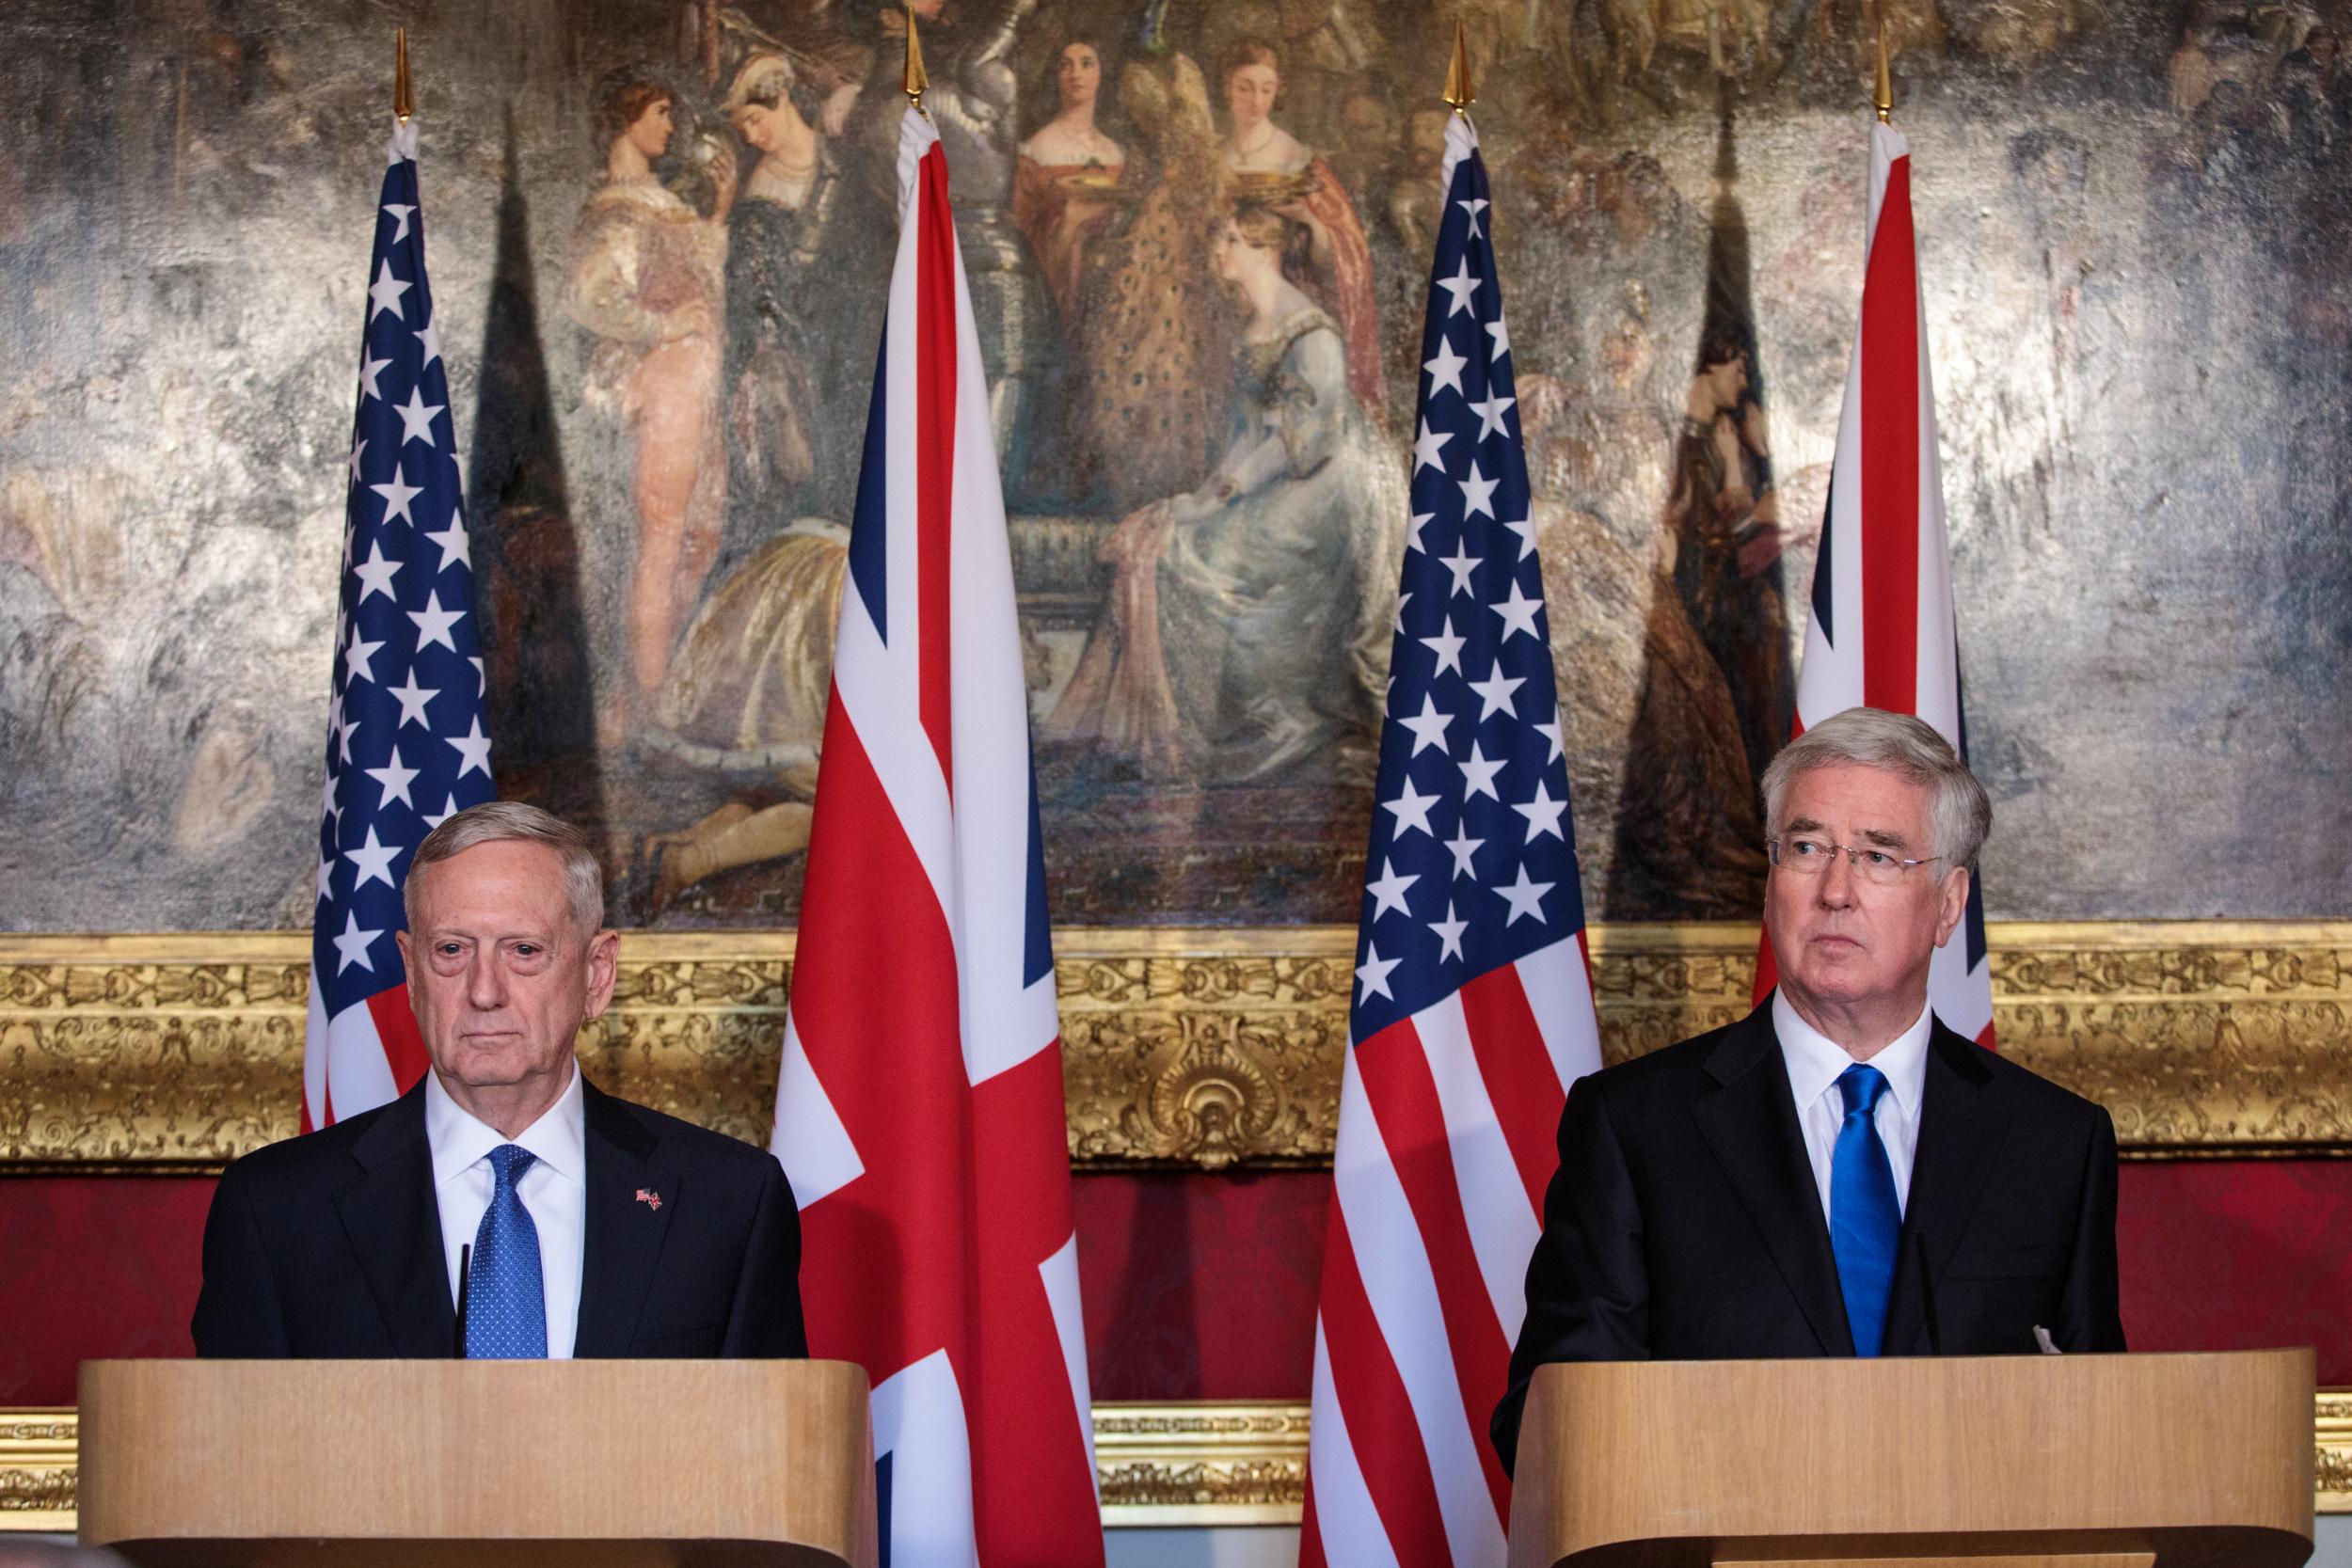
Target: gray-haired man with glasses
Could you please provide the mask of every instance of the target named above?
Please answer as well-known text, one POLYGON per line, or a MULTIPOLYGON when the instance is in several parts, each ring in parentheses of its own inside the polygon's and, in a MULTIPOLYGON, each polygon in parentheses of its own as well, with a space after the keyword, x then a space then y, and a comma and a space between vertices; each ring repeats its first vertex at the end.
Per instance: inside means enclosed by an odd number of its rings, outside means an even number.
POLYGON ((1977 1046, 1936 1021, 1927 1000, 1931 958, 1957 931, 1993 810, 1982 787, 1934 728, 1913 717, 1857 707, 1825 721, 1778 752, 1763 780, 1772 866, 1764 911, 1779 985, 1770 999, 1740 1022, 1582 1079, 1571 1090, 1559 1130, 1560 1159, 1526 1284, 1527 1310, 1492 1436, 1509 1465, 1529 1378, 1546 1361, 2122 1351, 2115 1250, 2116 1143, 2105 1110, 1977 1046))

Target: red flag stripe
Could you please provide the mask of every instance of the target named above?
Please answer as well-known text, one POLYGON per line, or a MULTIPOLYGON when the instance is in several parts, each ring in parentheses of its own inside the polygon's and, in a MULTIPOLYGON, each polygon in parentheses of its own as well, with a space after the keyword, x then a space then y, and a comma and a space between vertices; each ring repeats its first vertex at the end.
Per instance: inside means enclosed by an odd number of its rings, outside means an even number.
MULTIPOLYGON (((1419 1228, 1439 1304, 1466 1419, 1473 1434, 1483 1433, 1489 1411, 1477 1408, 1490 1390, 1506 1387, 1509 1347, 1486 1289, 1468 1225, 1438 1092, 1419 1037, 1407 1020, 1354 1047, 1360 1077, 1390 1161, 1419 1228)), ((1498 1514, 1507 1517, 1509 1482, 1490 1444, 1475 1443, 1498 1514)))
POLYGON ((971 1168, 970 1091, 961 1071, 956 961, 945 917, 835 689, 825 731, 823 784, 806 863, 803 904, 826 916, 801 926, 791 1002, 796 1030, 860 1156, 865 1174, 803 1211, 804 1255, 834 1260, 803 1281, 811 1341, 817 1354, 858 1361, 882 1377, 945 1344, 955 1361, 967 1342, 966 1283, 973 1275, 961 1171, 971 1168), (890 985, 823 984, 824 977, 863 975, 873 954, 889 954, 890 985), (858 1058, 879 1039, 892 1042, 894 1066, 888 1075, 858 1070, 858 1058))
POLYGON ((955 247, 944 152, 935 143, 921 156, 918 195, 916 354, 925 371, 916 380, 917 551, 919 720, 934 749, 950 791, 953 787, 950 670, 952 518, 958 345, 955 291, 955 247))
POLYGON ((1553 1069, 1517 966, 1508 963, 1465 984, 1458 992, 1471 1047, 1486 1094, 1535 1213, 1541 1214, 1544 1193, 1557 1164, 1556 1132, 1565 1096, 1553 1069))
POLYGON ((1433 1479, 1421 1446, 1382 1435, 1414 1433, 1418 1427, 1410 1400, 1365 1290, 1346 1223, 1343 1204, 1332 1203, 1319 1307, 1334 1393, 1354 1446, 1354 1456, 1395 1557, 1403 1564, 1439 1564, 1451 1561, 1451 1548, 1433 1479))
POLYGON ((1908 187, 1909 159, 1893 160, 1867 268, 1861 313, 1861 532, 1864 698, 1866 705, 1904 714, 1917 711, 1920 454, 1918 304, 1915 237, 1908 187))

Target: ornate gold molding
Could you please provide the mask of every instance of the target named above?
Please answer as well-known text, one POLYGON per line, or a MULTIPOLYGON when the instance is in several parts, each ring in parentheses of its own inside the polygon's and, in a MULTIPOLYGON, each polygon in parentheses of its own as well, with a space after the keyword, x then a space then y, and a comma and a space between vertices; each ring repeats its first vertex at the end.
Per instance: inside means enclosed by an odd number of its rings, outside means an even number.
MULTIPOLYGON (((1111 1527, 1289 1525, 1298 1523, 1304 1496, 1309 1414, 1304 1403, 1098 1403, 1092 1415, 1104 1524, 1111 1527)), ((0 1410, 0 1531, 71 1531, 74 1528, 77 1416, 72 1409, 0 1410)), ((2321 1513, 2352 1513, 2352 1391, 2335 1390, 2318 1394, 2315 1509, 2321 1513)))
MULTIPOLYGON (((2352 922, 1999 924, 1991 929, 1997 1025, 2006 1053, 2109 1106, 2127 1153, 2144 1157, 2352 1154, 2352 922)), ((294 933, 0 937, 0 1167, 200 1171, 295 1130, 307 988, 308 935, 294 933)), ((1315 1166, 1330 1158, 1354 936, 1346 927, 1066 930, 1057 936, 1072 1154, 1088 1168, 1315 1166)), ((628 933, 614 1012, 581 1041, 591 1073, 617 1092, 755 1142, 766 1135, 793 943, 790 933, 628 933)), ((1605 1054, 1616 1061, 1741 1016, 1754 977, 1754 927, 1720 925, 1597 927, 1590 936, 1605 1054)))
POLYGON ((74 1530, 78 1416, 72 1408, 0 1409, 0 1531, 69 1532, 74 1530))

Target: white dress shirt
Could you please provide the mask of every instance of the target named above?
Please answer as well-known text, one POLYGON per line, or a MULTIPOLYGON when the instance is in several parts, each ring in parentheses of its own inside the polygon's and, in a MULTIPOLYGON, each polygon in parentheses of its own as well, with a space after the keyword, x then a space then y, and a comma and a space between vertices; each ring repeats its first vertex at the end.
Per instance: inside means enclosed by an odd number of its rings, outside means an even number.
POLYGON ((549 1359, 573 1357, 583 1266, 585 1190, 582 1077, 574 1065, 567 1086, 555 1104, 512 1141, 459 1106, 430 1070, 426 1075, 425 1120, 453 1303, 457 1299, 461 1248, 472 1245, 496 1188, 488 1154, 510 1141, 537 1156, 516 1187, 538 1234, 549 1359))
MULTIPOLYGON (((1830 1216, 1835 1147, 1846 1115, 1844 1096, 1836 1081, 1855 1061, 1846 1051, 1805 1022, 1780 990, 1772 998, 1772 1019, 1825 1219, 1830 1216)), ((1924 1006, 1916 1022, 1868 1060, 1888 1081, 1889 1092, 1880 1098, 1872 1118, 1888 1158, 1899 1212, 1907 1212, 1908 1191, 1916 1152, 1932 1009, 1924 1006)))

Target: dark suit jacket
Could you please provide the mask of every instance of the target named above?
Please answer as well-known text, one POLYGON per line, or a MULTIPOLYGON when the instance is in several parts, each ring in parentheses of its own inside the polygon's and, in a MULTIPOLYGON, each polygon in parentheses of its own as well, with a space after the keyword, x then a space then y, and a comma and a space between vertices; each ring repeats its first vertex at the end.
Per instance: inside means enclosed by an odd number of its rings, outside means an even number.
MULTIPOLYGON (((1528 1270, 1527 1310, 1491 1434, 1506 1466, 1515 1459, 1521 1407, 1534 1369, 1544 1362, 1805 1357, 1854 1354, 1829 1235, 1769 1006, 1730 1025, 1580 1080, 1569 1093, 1558 1133, 1560 1166, 1547 1192, 1544 1229, 1528 1270)), ((1943 1354, 2034 1354, 2038 1324, 2066 1352, 2122 1352, 2115 1243, 2117 1157, 2112 1120, 2105 1110, 1964 1039, 1933 1022, 1915 1155, 1883 1345, 1885 1354, 1928 1354, 1927 1307, 1932 1303, 1943 1354), (1930 1289, 1921 1289, 1920 1239, 1930 1289)))
MULTIPOLYGON (((232 1164, 219 1181, 205 1228, 202 1288, 192 1325, 198 1354, 217 1357, 445 1357, 456 1354, 457 1330, 435 1191, 421 1085, 393 1102, 328 1128, 264 1148, 232 1164)), ((785 1357, 807 1354, 798 1287, 799 1234, 796 1205, 778 1162, 769 1152, 603 1093, 583 1081, 585 1193, 582 1277, 574 1353, 580 1357, 785 1357), (636 1197, 641 1189, 660 1195, 659 1209, 636 1197)))

